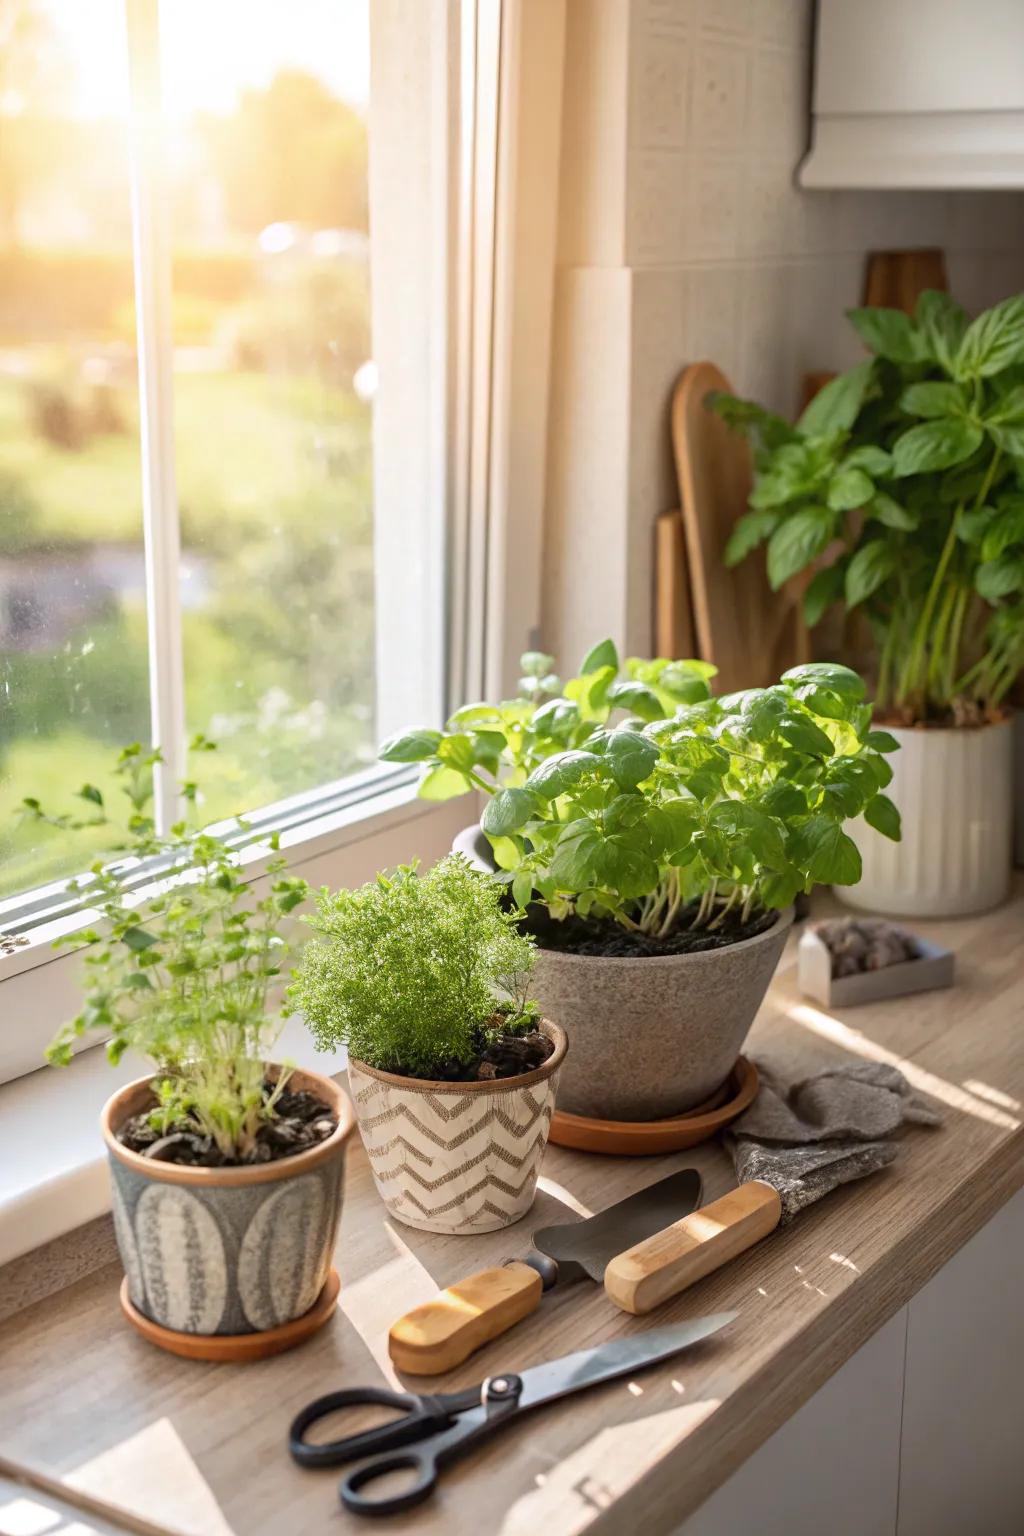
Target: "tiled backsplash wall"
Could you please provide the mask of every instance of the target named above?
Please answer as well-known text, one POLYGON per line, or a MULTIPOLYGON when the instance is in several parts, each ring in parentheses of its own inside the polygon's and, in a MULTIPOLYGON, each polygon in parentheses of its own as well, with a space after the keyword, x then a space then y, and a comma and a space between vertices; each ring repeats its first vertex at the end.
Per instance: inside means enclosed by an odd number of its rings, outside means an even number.
POLYGON ((1024 287, 1024 194, 804 192, 794 186, 794 172, 808 144, 812 0, 569 0, 568 67, 562 170, 560 253, 550 455, 547 641, 575 653, 587 621, 564 584, 584 540, 597 527, 604 563, 590 574, 617 613, 622 639, 639 648, 649 643, 652 519, 677 499, 668 433, 668 411, 672 385, 684 363, 709 357, 738 388, 789 414, 796 408, 805 372, 848 366, 861 352, 842 311, 862 299, 866 252, 934 245, 945 249, 951 287, 971 310, 1024 287), (617 578, 607 569, 609 553, 619 561, 617 578))

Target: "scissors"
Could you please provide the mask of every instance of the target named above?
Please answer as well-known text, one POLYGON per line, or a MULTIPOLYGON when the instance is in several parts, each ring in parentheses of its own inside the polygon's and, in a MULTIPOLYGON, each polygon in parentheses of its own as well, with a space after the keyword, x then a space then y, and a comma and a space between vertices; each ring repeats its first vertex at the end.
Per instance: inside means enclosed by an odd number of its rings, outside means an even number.
POLYGON ((346 1389, 317 1398, 297 1415, 289 1430, 289 1450, 297 1464, 310 1468, 332 1467, 368 1457, 342 1479, 339 1491, 343 1506, 362 1516, 382 1516, 411 1508, 427 1498, 436 1486, 439 1471, 528 1410, 665 1359, 710 1336, 735 1319, 737 1312, 725 1312, 625 1337, 514 1373, 496 1374, 461 1392, 427 1395, 407 1394, 374 1387, 346 1389), (347 1408, 377 1404, 397 1410, 399 1417, 388 1423, 326 1443, 307 1443, 305 1436, 310 1427, 327 1415, 347 1408), (398 1492, 374 1497, 363 1491, 389 1474, 403 1470, 415 1474, 411 1483, 398 1492))

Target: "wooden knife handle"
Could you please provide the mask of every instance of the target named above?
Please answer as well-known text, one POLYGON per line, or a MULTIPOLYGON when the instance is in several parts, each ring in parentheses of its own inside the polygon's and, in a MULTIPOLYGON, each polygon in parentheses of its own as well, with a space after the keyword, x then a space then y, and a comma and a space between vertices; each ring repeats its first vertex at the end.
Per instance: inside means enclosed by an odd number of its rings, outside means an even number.
POLYGON ((607 1294, 622 1310, 643 1315, 671 1297, 675 1296, 773 1231, 781 1219, 781 1203, 777 1191, 768 1183, 750 1181, 612 1259, 606 1267, 604 1281, 607 1294))
POLYGON ((524 1263, 512 1262, 504 1266, 484 1270, 447 1288, 432 1300, 412 1310, 396 1322, 389 1331, 389 1357, 400 1372, 415 1375, 436 1375, 458 1366, 483 1345, 512 1327, 536 1309, 542 1296, 541 1275, 524 1263))

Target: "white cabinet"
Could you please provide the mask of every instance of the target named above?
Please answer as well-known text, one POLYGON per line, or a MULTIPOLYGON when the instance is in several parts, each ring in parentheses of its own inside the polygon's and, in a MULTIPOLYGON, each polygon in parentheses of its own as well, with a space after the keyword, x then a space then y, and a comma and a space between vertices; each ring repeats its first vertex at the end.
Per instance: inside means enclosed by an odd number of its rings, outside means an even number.
POLYGON ((1020 1536, 1024 1529, 1024 1193, 1023 1189, 903 1308, 882 1328, 676 1532, 676 1536, 862 1536, 1020 1536))

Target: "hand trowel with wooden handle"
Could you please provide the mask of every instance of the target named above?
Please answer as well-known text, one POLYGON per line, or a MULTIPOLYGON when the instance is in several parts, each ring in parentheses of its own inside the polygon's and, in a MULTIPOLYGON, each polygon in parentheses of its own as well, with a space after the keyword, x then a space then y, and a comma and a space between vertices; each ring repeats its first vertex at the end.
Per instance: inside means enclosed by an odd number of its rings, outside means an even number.
POLYGON ((542 1293, 559 1284, 586 1278, 602 1283, 610 1258, 673 1223, 699 1205, 702 1192, 701 1174, 689 1167, 672 1174, 587 1219, 547 1227, 534 1233, 532 1250, 523 1258, 474 1274, 403 1316, 389 1331, 389 1354, 399 1372, 416 1375, 435 1375, 449 1370, 533 1312, 540 1304, 542 1293))

